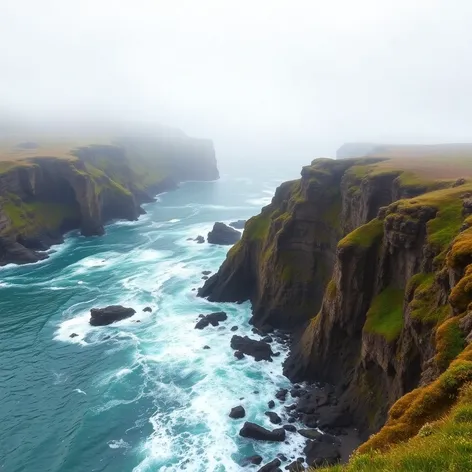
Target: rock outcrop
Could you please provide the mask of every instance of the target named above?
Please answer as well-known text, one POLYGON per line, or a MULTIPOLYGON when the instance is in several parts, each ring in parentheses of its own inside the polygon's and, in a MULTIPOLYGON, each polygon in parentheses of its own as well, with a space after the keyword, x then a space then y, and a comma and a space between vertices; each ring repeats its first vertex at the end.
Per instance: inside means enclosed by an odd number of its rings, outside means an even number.
POLYGON ((212 230, 208 234, 207 239, 208 243, 212 244, 221 245, 232 245, 239 241, 241 237, 241 233, 238 231, 220 222, 214 224, 212 230))
POLYGON ((113 305, 103 308, 95 308, 91 309, 90 313, 91 315, 89 323, 93 326, 104 326, 132 317, 136 312, 133 308, 125 307, 118 305, 113 305))
POLYGON ((256 424, 249 422, 245 422, 239 434, 243 437, 258 440, 264 441, 279 442, 284 442, 286 434, 285 429, 281 428, 270 431, 256 424))
POLYGON ((211 142, 179 136, 171 138, 122 138, 108 145, 86 145, 76 148, 57 149, 57 156, 49 150, 43 151, 41 147, 28 149, 28 158, 10 160, 8 155, 0 156, 2 167, 0 171, 0 264, 35 262, 47 256, 42 252, 53 244, 60 243, 65 232, 78 228, 84 236, 104 234, 104 224, 115 219, 136 220, 143 211, 139 204, 152 201, 156 194, 173 189, 179 182, 187 180, 213 180, 219 177, 211 142))
MULTIPOLYGON (((198 294, 214 301, 252 301, 254 324, 259 327, 266 324, 291 330, 295 334, 291 355, 285 365, 285 374, 295 381, 329 382, 335 386, 337 401, 321 407, 322 398, 301 392, 300 400, 307 403, 294 411, 305 415, 308 425, 338 431, 354 423, 366 437, 388 424, 360 450, 381 449, 414 436, 426 422, 435 420, 450 409, 458 397, 461 387, 472 380, 472 352, 466 343, 471 339, 472 281, 472 186, 472 161, 468 158, 454 166, 449 161, 440 165, 419 159, 416 164, 403 157, 397 160, 386 157, 333 160, 319 159, 303 169, 301 179, 280 185, 270 205, 248 221, 242 239, 229 252, 220 270, 207 281, 198 294)), ((310 458, 324 454, 332 463, 340 457, 335 445, 310 444, 310 458)))

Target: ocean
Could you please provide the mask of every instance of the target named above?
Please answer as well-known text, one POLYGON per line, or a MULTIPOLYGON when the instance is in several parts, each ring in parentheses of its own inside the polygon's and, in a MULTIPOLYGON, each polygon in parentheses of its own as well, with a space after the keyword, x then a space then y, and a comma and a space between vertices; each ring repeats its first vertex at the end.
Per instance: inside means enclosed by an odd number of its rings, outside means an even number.
MULTIPOLYGON (((50 259, 25 266, 7 266, 0 269, 0 470, 9 472, 170 471, 225 472, 245 470, 240 465, 242 458, 259 453, 266 463, 282 452, 290 459, 299 456, 304 442, 299 434, 288 435, 288 444, 261 443, 239 437, 238 432, 245 420, 256 422, 271 429, 275 427, 264 414, 278 389, 291 386, 282 373, 282 363, 287 351, 281 346, 275 348, 283 354, 272 362, 256 362, 250 357, 237 361, 230 346, 231 326, 238 326, 237 334, 255 337, 248 322, 251 315, 250 305, 212 303, 196 297, 196 290, 203 284, 202 271, 217 271, 229 247, 195 243, 187 239, 208 233, 215 221, 228 222, 257 214, 267 204, 281 181, 299 177, 300 165, 287 163, 283 166, 246 166, 238 171, 236 164, 216 182, 190 182, 144 206, 147 213, 135 222, 118 221, 107 225, 105 236, 85 238, 76 233, 67 234, 65 243, 51 249, 50 259), (90 308, 118 304, 133 307, 137 312, 132 318, 104 327, 89 326, 90 308), (216 326, 197 331, 194 327, 199 315, 221 310, 227 312, 228 320, 216 326), (246 410, 246 419, 234 421, 228 417, 230 408, 242 404, 246 410), (153 309, 151 313, 142 311, 147 305, 153 309)), ((282 412, 284 407, 277 402, 276 412, 282 412)))

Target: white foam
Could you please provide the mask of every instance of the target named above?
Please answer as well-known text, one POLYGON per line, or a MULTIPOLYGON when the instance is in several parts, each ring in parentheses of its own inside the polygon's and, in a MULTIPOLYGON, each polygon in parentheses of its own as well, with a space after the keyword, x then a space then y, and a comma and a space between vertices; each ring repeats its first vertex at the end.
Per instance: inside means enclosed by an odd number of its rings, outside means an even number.
POLYGON ((176 223, 182 221, 179 219, 173 219, 169 220, 169 223, 176 223))
POLYGON ((130 448, 130 446, 127 442, 122 439, 118 439, 120 440, 113 440, 108 442, 108 444, 109 448, 113 449, 117 449, 121 448, 128 449, 130 448))
POLYGON ((262 197, 260 198, 254 198, 246 200, 246 202, 254 206, 256 206, 260 207, 268 205, 271 202, 272 198, 270 197, 262 197))
POLYGON ((80 394, 87 395, 86 392, 83 391, 83 390, 76 388, 78 389, 74 389, 74 391, 80 394))

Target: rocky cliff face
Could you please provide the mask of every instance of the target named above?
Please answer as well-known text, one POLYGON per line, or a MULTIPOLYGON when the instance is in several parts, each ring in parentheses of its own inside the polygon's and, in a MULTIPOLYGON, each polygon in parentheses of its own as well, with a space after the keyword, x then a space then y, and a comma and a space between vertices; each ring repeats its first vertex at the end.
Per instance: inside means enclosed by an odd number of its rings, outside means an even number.
MULTIPOLYGON (((200 294, 213 300, 240 301, 249 299, 253 302, 254 322, 302 331, 285 366, 285 372, 292 380, 327 381, 337 386, 342 409, 366 435, 376 431, 384 424, 390 407, 401 397, 416 388, 426 389, 454 369, 470 335, 472 291, 468 284, 472 254, 469 233, 472 187, 466 180, 438 181, 413 177, 387 160, 343 159, 338 161, 317 160, 303 170, 301 180, 284 184, 278 189, 272 203, 247 224, 241 242, 232 248, 219 272, 206 283, 200 294)), ((383 440, 386 444, 408 438, 423 425, 418 420, 408 422, 408 427, 395 425, 396 433, 383 440)), ((449 398, 457 394, 459 385, 472 377, 472 366, 467 365, 461 373, 449 398)), ((437 412, 444 412, 445 395, 438 395, 437 412)))
POLYGON ((151 201, 157 193, 175 188, 178 182, 186 180, 213 180, 219 178, 212 142, 182 137, 174 137, 170 140, 135 138, 120 139, 113 145, 89 145, 74 149, 65 157, 41 157, 41 150, 36 151, 39 156, 7 163, 4 170, 0 168, 0 264, 30 262, 43 258, 41 251, 62 240, 64 232, 78 228, 86 236, 103 234, 105 222, 115 219, 135 220, 143 211, 139 204, 151 201))

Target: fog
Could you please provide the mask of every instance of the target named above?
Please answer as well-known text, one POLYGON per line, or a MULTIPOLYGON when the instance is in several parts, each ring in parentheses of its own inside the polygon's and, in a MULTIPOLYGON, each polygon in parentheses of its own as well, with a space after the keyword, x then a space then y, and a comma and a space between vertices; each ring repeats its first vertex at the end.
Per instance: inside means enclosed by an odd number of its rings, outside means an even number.
POLYGON ((165 124, 183 129, 187 134, 213 138, 220 159, 244 156, 261 159, 309 159, 321 155, 332 155, 344 141, 405 142, 471 142, 472 78, 472 3, 468 0, 289 0, 237 0, 113 0, 0 0, 0 116, 5 126, 21 122, 121 121, 165 124))

